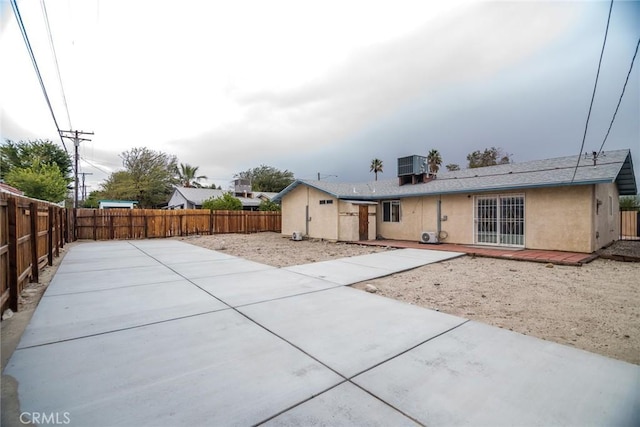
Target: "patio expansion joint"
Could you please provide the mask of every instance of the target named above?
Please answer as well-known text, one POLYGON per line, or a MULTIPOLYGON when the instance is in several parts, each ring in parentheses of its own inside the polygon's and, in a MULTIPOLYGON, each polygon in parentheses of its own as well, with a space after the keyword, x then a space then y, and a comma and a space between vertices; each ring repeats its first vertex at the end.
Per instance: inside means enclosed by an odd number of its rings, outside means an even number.
MULTIPOLYGON (((201 290, 225 305, 230 309, 260 328, 279 339, 329 370, 344 380, 336 384, 297 403, 253 425, 261 425, 278 416, 320 395, 340 385, 348 382, 365 392, 419 425, 423 426, 425 425, 393 405, 385 401, 371 392, 352 382, 351 379, 409 351, 460 326, 468 321, 468 320, 460 324, 422 342, 404 351, 358 373, 348 378, 319 359, 277 333, 258 322, 246 314, 242 312, 236 307, 232 306, 226 302, 195 283, 190 279, 182 275, 143 250, 138 248, 140 250, 148 256, 171 270, 201 290)), ((345 286, 339 285, 335 287, 309 292, 310 293, 316 293, 345 286)), ((289 296, 275 299, 281 299, 291 297, 289 296)))
POLYGON ((101 289, 95 289, 83 291, 72 292, 68 292, 56 294, 48 295, 45 293, 42 298, 51 298, 63 296, 91 293, 95 292, 108 291, 116 289, 123 289, 144 286, 151 286, 161 284, 169 283, 178 281, 175 279, 170 280, 162 281, 155 281, 151 283, 145 283, 126 285, 116 287, 112 287, 101 289))
POLYGON ((22 347, 17 347, 15 351, 24 350, 56 344, 73 341, 120 332, 130 330, 136 329, 153 325, 166 323, 174 321, 200 316, 232 309, 229 307, 192 314, 142 324, 106 331, 85 335, 62 339, 54 341, 22 347))

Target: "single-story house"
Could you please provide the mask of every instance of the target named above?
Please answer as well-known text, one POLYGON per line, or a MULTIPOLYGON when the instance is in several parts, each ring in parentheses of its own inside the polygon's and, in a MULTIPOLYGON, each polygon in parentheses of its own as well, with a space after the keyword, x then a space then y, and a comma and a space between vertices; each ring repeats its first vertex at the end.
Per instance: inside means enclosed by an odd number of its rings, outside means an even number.
POLYGON ((603 151, 599 156, 573 156, 438 173, 436 177, 427 172, 421 156, 400 158, 398 179, 352 184, 305 180, 297 180, 273 198, 282 203, 282 234, 290 235, 297 231, 308 237, 339 241, 373 240, 377 238, 479 245, 509 246, 520 248, 572 251, 590 253, 619 238, 619 195, 636 195, 637 189, 630 150, 603 151))
MULTIPOLYGON (((176 187, 173 192, 167 206, 167 209, 201 209, 203 202, 211 198, 216 198, 222 196, 229 191, 205 188, 183 187, 176 187)), ((270 200, 269 194, 276 195, 276 193, 259 193, 259 197, 252 197, 236 196, 242 204, 244 210, 248 210, 253 211, 258 210, 261 202, 266 199, 270 200)))
POLYGON ((138 201, 120 200, 99 200, 99 209, 134 209, 136 204, 138 204, 138 201))

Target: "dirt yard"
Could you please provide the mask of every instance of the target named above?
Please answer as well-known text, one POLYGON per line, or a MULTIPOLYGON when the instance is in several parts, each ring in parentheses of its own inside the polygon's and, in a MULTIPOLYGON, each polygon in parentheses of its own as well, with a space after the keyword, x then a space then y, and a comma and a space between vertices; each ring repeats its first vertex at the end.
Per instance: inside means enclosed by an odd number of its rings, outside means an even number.
MULTIPOLYGON (((353 285, 362 290, 366 284, 373 284, 381 295, 421 306, 582 349, 640 365, 640 263, 627 263, 600 258, 582 267, 564 266, 550 266, 540 263, 463 256, 459 258, 423 267, 386 277, 353 285)), ((384 248, 318 241, 294 242, 276 233, 260 233, 249 235, 192 236, 178 239, 194 244, 278 267, 309 263, 388 250, 384 248)))

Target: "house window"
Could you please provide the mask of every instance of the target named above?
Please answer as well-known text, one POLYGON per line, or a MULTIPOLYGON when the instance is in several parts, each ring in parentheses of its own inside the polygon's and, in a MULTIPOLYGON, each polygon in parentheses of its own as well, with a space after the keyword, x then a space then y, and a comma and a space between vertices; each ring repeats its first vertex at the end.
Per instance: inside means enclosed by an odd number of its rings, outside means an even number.
POLYGON ((489 244, 515 246, 524 246, 525 222, 525 209, 524 196, 520 195, 505 195, 503 196, 486 196, 476 197, 475 202, 475 242, 482 244, 489 244))
POLYGON ((329 204, 333 204, 333 200, 329 199, 330 200, 320 200, 319 203, 320 205, 329 204))
POLYGON ((383 222, 400 222, 400 201, 386 201, 382 202, 383 206, 383 222))

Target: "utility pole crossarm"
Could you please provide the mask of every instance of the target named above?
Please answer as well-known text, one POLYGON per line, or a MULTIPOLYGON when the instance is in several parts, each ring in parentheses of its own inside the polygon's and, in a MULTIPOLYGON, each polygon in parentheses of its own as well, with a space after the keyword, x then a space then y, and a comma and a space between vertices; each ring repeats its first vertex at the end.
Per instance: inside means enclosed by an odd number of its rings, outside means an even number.
MULTIPOLYGON (((62 138, 68 138, 74 142, 75 150, 75 154, 74 158, 75 162, 75 176, 73 214, 74 230, 74 234, 76 229, 76 223, 77 219, 76 214, 76 209, 78 208, 79 188, 79 171, 78 167, 79 159, 79 146, 81 141, 89 141, 92 139, 86 138, 82 138, 81 135, 94 135, 94 132, 89 132, 73 130, 60 130, 59 133, 62 138)), ((83 188, 84 186, 84 179, 85 175, 83 173, 83 188)), ((75 234, 74 239, 75 241, 75 234)))

